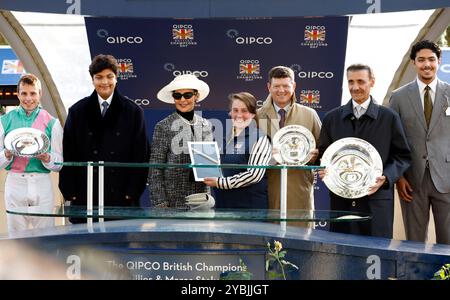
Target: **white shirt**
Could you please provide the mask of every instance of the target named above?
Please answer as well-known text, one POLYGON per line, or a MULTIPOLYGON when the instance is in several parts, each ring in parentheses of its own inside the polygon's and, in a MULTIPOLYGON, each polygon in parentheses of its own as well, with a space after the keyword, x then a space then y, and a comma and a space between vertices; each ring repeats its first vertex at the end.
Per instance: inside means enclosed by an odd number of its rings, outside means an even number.
MULTIPOLYGON (((274 107, 277 113, 278 119, 282 118, 281 117, 279 113, 278 113, 281 108, 274 103, 276 102, 273 102, 274 107)), ((284 109, 286 113, 285 115, 286 117, 292 105, 290 104, 286 106, 282 109, 284 109)))
MULTIPOLYGON (((429 84, 428 85, 430 87, 429 93, 431 97, 432 104, 434 105, 435 98, 437 85, 437 77, 435 77, 435 79, 429 84)), ((424 110, 424 100, 425 88, 427 85, 427 84, 424 83, 417 78, 417 82, 420 94, 422 107, 424 110)))
POLYGON ((103 99, 100 95, 96 94, 98 95, 98 99, 100 110, 101 113, 103 110, 103 108, 102 103, 106 101, 108 104, 108 109, 111 104, 111 103, 114 93, 112 93, 107 99, 103 99))

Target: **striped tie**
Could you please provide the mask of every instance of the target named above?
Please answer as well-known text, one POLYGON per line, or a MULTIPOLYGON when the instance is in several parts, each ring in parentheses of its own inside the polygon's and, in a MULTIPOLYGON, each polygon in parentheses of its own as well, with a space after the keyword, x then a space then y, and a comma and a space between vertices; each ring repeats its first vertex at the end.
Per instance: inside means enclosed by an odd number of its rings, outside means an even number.
POLYGON ((103 108, 101 113, 102 117, 104 117, 109 105, 108 102, 104 101, 102 104, 103 108))

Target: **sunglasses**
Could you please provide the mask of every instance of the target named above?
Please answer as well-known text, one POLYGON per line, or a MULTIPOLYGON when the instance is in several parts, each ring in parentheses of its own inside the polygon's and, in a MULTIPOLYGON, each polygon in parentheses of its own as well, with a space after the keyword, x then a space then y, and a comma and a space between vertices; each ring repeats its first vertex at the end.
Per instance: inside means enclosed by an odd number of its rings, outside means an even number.
POLYGON ((182 97, 187 100, 192 98, 192 97, 198 93, 194 92, 187 92, 183 93, 183 94, 178 92, 174 92, 173 94, 172 92, 172 97, 176 100, 180 100, 182 97))

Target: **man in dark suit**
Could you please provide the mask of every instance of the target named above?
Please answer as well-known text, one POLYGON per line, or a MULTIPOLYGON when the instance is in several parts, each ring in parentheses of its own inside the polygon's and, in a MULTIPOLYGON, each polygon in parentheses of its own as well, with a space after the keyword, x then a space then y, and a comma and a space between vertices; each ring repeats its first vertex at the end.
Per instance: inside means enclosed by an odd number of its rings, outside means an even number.
MULTIPOLYGON (((367 222, 343 222, 331 223, 330 230, 336 232, 348 233, 393 238, 394 201, 393 185, 397 180, 410 165, 410 152, 404 132, 398 114, 392 110, 377 104, 370 94, 371 89, 374 85, 375 79, 373 72, 368 65, 356 64, 347 67, 347 77, 349 90, 352 98, 347 104, 331 110, 325 115, 322 125, 319 141, 319 156, 320 158, 331 143, 346 137, 354 137, 363 139, 373 145, 380 155, 383 163, 383 175, 376 178, 376 183, 370 187, 367 195, 353 200, 340 197, 330 191, 330 202, 331 210, 339 210, 361 212, 371 215, 372 219, 367 222)), ((319 175, 322 179, 326 173, 320 170, 319 175)))
MULTIPOLYGON (((143 110, 128 98, 121 95, 116 88, 117 78, 117 61, 113 56, 100 54, 94 58, 89 68, 95 90, 90 96, 80 100, 70 108, 64 128, 63 145, 65 162, 84 162, 91 161, 148 163, 149 157, 149 148, 143 110)), ((105 167, 104 182, 104 200, 105 206, 137 206, 141 195, 146 187, 148 168, 105 167)), ((66 201, 70 201, 72 205, 86 205, 87 193, 86 167, 64 166, 60 174, 59 187, 66 201)), ((94 200, 98 194, 97 168, 94 168, 94 200)))
POLYGON ((391 96, 389 106, 399 113, 412 153, 412 165, 399 180, 397 184, 402 210, 407 240, 426 242, 430 205, 433 211, 437 243, 450 244, 450 107, 450 85, 439 80, 436 75, 441 59, 441 50, 434 42, 425 40, 417 43, 411 49, 410 58, 417 74, 417 79, 394 91, 391 96))

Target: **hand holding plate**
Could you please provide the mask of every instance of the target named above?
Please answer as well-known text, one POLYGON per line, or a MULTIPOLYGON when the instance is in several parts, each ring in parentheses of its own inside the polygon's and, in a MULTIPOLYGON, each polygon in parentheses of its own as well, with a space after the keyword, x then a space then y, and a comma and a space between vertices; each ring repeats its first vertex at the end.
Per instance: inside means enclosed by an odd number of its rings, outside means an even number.
POLYGON ((326 175, 327 175, 326 168, 322 169, 320 169, 317 171, 319 178, 323 180, 326 175))
POLYGON ((4 143, 6 149, 12 152, 13 156, 28 157, 35 157, 39 155, 47 152, 50 146, 50 141, 47 135, 43 132, 39 130, 34 128, 25 127, 12 130, 5 136, 4 143))
POLYGON ((316 160, 319 154, 319 152, 317 148, 315 149, 313 149, 311 150, 309 156, 310 154, 311 158, 309 161, 309 163, 314 163, 316 160))
POLYGON ((13 155, 13 154, 10 150, 6 149, 4 150, 5 152, 5 156, 8 161, 12 159, 13 155))
POLYGON ((273 157, 279 164, 286 165, 304 165, 310 161, 311 161, 311 150, 315 148, 315 139, 311 132, 307 128, 300 125, 288 125, 276 132, 273 138, 273 148, 279 150, 273 153, 273 157))
POLYGON ((379 177, 382 177, 383 165, 381 157, 375 147, 365 140, 353 137, 348 137, 336 141, 327 148, 322 156, 321 165, 326 167, 327 174, 323 177, 323 181, 330 191, 343 198, 354 199, 366 196, 369 192, 374 193, 383 184, 385 179, 380 181, 379 177))
POLYGON ((368 193, 367 195, 371 195, 375 193, 383 185, 386 180, 386 178, 383 174, 382 176, 376 177, 376 181, 374 185, 373 185, 369 188, 368 193))
POLYGON ((50 154, 46 153, 41 153, 43 154, 40 154, 34 157, 40 160, 44 163, 49 163, 50 161, 50 154))

